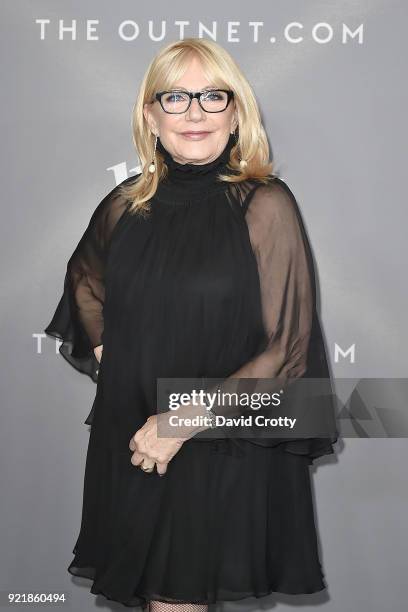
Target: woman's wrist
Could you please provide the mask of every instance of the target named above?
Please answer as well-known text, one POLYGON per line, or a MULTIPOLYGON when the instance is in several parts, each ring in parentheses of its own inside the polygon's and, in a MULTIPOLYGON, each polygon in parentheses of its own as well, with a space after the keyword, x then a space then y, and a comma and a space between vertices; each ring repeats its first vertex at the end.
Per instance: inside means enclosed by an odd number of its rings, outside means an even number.
POLYGON ((190 404, 183 406, 179 406, 176 410, 172 410, 165 413, 167 419, 173 418, 171 422, 167 420, 166 427, 177 432, 177 439, 184 441, 193 437, 198 433, 211 427, 211 420, 206 405, 200 403, 196 405, 190 404))

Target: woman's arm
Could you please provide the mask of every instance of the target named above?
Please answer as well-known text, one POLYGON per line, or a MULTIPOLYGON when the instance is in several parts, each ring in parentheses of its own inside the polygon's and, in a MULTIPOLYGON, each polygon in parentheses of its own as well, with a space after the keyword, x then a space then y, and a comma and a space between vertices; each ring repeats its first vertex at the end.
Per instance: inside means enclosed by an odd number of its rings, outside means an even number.
MULTIPOLYGON (((118 222, 127 208, 127 202, 119 192, 120 184, 111 190, 103 199, 94 211, 85 231, 67 264, 63 292, 51 321, 45 329, 45 333, 62 341, 59 351, 66 360, 79 371, 88 375, 96 382, 99 362, 102 352, 104 323, 103 316, 103 309, 105 298, 105 270, 111 237, 118 222)), ((123 182, 132 180, 136 177, 130 177, 123 182)))
MULTIPOLYGON (((297 203, 292 193, 285 183, 279 179, 274 179, 269 184, 258 187, 249 203, 245 216, 251 245, 257 264, 265 337, 264 342, 255 356, 213 388, 206 390, 210 393, 221 392, 230 393, 237 392, 239 379, 259 379, 262 387, 270 392, 285 388, 286 383, 302 377, 329 378, 326 352, 316 309, 316 297, 315 274, 311 250, 297 203)), ((330 452, 331 445, 338 438, 334 436, 330 441, 323 438, 319 440, 290 440, 286 448, 294 452, 307 453, 314 457, 330 452)), ((213 409, 214 414, 228 417, 248 413, 248 408, 216 404, 213 409)), ((205 406, 191 407, 184 411, 193 415, 206 413, 205 406)), ((208 428, 204 426, 191 429, 191 436, 208 428)), ((221 427, 227 436, 231 436, 231 428, 221 427)), ((327 410, 331 410, 333 406, 331 396, 327 404, 327 410)), ((262 442, 276 444, 276 439, 262 442)))

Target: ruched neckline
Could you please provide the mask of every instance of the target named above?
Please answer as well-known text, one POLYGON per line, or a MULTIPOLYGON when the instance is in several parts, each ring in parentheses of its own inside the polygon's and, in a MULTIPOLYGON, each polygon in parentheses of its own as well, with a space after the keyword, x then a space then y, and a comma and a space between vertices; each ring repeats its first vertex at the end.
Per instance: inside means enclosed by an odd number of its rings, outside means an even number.
POLYGON ((183 164, 176 161, 158 138, 156 148, 161 153, 168 168, 168 173, 166 177, 160 181, 158 188, 155 195, 159 200, 177 203, 191 201, 201 200, 210 194, 224 189, 226 184, 218 179, 218 174, 228 174, 232 171, 227 167, 230 159, 230 154, 235 142, 234 134, 230 134, 229 138, 223 150, 218 157, 207 163, 203 164, 187 163, 183 164))

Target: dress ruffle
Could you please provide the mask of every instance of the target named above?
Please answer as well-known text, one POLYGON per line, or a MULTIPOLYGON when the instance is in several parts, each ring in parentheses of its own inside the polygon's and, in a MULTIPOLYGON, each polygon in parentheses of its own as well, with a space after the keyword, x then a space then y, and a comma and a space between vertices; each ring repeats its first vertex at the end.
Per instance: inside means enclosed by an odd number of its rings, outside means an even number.
POLYGON ((90 591, 128 606, 145 606, 150 599, 168 602, 212 604, 223 601, 237 601, 249 597, 262 598, 274 592, 294 595, 318 592, 326 587, 318 555, 310 481, 309 465, 306 457, 283 452, 280 447, 264 449, 258 446, 248 445, 246 459, 223 452, 214 452, 214 446, 189 440, 174 457, 164 478, 155 473, 147 474, 130 464, 130 453, 115 453, 91 444, 88 454, 86 481, 87 498, 80 534, 73 550, 74 558, 67 569, 71 574, 92 580, 90 591), (250 504, 242 497, 248 496, 250 504))
POLYGON ((99 363, 95 356, 92 344, 81 323, 77 315, 77 308, 75 304, 72 289, 67 275, 65 279, 63 292, 52 319, 48 326, 44 330, 45 333, 63 342, 59 347, 59 353, 77 370, 82 373, 87 375, 96 383, 98 379, 99 363))

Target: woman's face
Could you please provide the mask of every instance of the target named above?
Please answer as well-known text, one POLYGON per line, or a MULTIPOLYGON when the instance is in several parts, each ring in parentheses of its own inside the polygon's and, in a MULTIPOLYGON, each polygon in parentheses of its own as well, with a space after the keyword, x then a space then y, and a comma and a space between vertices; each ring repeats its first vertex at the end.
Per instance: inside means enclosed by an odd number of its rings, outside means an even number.
MULTIPOLYGON (((203 164, 211 161, 218 157, 226 146, 230 134, 234 131, 237 124, 237 119, 234 99, 231 100, 225 111, 214 113, 207 113, 200 107, 197 99, 195 98, 186 112, 181 114, 170 114, 165 112, 157 100, 153 103, 144 105, 144 115, 153 134, 158 135, 163 145, 177 162, 203 164), (194 141, 186 132, 206 132, 201 136, 196 135, 194 141)), ((194 57, 191 61, 182 78, 177 81, 171 89, 182 88, 192 92, 199 91, 207 87, 216 87, 220 85, 208 82, 198 59, 194 57)))

